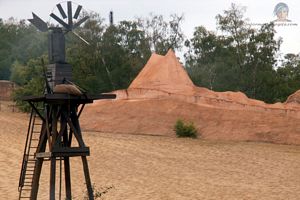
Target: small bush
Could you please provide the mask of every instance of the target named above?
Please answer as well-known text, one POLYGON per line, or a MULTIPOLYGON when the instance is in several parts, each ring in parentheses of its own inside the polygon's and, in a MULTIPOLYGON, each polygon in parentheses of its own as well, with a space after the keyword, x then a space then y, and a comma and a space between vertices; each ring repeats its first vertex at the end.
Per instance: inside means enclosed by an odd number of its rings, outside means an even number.
POLYGON ((184 123, 184 121, 180 119, 179 118, 176 122, 175 127, 174 125, 174 130, 178 138, 179 137, 186 137, 197 138, 197 130, 192 122, 188 123, 189 124, 184 123))

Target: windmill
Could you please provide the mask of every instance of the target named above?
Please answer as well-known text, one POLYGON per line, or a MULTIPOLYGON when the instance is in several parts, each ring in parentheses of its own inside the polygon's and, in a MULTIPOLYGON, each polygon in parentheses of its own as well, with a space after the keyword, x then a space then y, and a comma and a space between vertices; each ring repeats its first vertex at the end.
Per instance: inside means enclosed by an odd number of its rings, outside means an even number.
POLYGON ((49 42, 48 51, 48 56, 50 65, 48 67, 48 76, 53 78, 49 80, 51 88, 52 90, 55 84, 61 83, 63 77, 69 80, 72 80, 71 73, 71 65, 66 63, 65 54, 65 34, 72 33, 85 43, 90 44, 73 30, 77 28, 86 21, 90 17, 86 16, 80 19, 79 18, 80 13, 82 10, 82 6, 78 4, 74 14, 73 15, 73 10, 74 4, 70 1, 67 2, 67 12, 65 12, 62 6, 62 3, 57 4, 56 7, 61 16, 61 18, 52 12, 49 16, 61 25, 61 27, 48 27, 47 23, 45 22, 34 13, 32 12, 33 18, 28 20, 38 29, 43 32, 49 32, 48 37, 48 44, 49 42))
POLYGON ((113 99, 117 96, 110 94, 90 95, 82 91, 71 82, 72 78, 72 66, 66 62, 65 55, 65 39, 64 35, 71 32, 78 36, 82 41, 87 42, 73 31, 87 20, 88 16, 78 19, 83 6, 78 5, 74 13, 72 13, 74 5, 71 1, 67 1, 67 12, 65 12, 61 4, 57 4, 56 7, 62 18, 58 17, 54 12, 49 15, 61 25, 61 27, 48 27, 47 23, 33 13, 33 19, 28 20, 38 29, 43 32, 48 32, 48 40, 49 44, 48 53, 50 63, 47 67, 47 75, 45 79, 46 84, 45 94, 41 96, 32 96, 22 98, 29 103, 32 109, 30 117, 24 151, 19 183, 19 199, 25 199, 36 200, 38 196, 39 185, 43 162, 50 161, 50 167, 49 199, 54 200, 58 195, 60 200, 62 196, 62 172, 64 172, 65 192, 65 199, 69 200, 72 198, 70 157, 81 157, 88 196, 90 200, 94 199, 87 159, 90 154, 89 148, 84 143, 79 121, 79 118, 85 105, 92 102, 96 99, 113 99), (56 194, 57 184, 56 177, 57 163, 59 166, 59 192, 56 194), (37 108, 42 103, 42 109, 37 108))

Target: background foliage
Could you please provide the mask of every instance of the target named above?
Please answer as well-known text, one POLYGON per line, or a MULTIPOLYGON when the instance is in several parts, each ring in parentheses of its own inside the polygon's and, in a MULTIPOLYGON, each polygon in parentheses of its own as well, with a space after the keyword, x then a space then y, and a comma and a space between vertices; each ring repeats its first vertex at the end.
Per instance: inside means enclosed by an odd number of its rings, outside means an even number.
MULTIPOLYGON (((87 45, 71 33, 66 35, 67 45, 67 61, 73 65, 74 82, 91 93, 97 93, 126 88, 136 76, 145 64, 153 52, 164 55, 171 48, 176 51, 184 51, 186 69, 195 84, 204 87, 217 91, 242 91, 249 97, 265 101, 271 103, 285 100, 289 95, 300 88, 300 55, 290 54, 284 55, 284 59, 279 61, 280 45, 283 41, 275 39, 275 33, 274 24, 265 24, 257 29, 249 26, 249 20, 244 17, 245 9, 232 4, 229 9, 216 16, 218 34, 201 26, 196 27, 192 38, 185 38, 181 26, 183 16, 172 14, 167 21, 163 16, 151 14, 147 17, 129 21, 121 21, 113 25, 107 25, 98 13, 89 13, 90 19, 80 28, 76 30, 79 35, 87 40, 91 45, 87 45)), ((25 95, 42 93, 44 84, 41 60, 47 61, 47 34, 39 32, 31 25, 23 20, 17 21, 12 18, 6 21, 0 20, 0 79, 11 80, 18 84, 20 89, 15 93, 15 99, 19 100, 21 96, 25 95)))

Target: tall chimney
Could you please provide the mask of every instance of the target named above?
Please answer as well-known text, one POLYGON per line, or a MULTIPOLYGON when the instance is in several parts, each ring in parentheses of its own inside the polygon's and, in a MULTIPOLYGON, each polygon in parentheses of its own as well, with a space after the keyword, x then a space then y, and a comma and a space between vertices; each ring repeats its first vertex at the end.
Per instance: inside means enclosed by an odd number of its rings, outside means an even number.
POLYGON ((112 24, 113 26, 113 11, 110 11, 109 16, 110 27, 112 24))

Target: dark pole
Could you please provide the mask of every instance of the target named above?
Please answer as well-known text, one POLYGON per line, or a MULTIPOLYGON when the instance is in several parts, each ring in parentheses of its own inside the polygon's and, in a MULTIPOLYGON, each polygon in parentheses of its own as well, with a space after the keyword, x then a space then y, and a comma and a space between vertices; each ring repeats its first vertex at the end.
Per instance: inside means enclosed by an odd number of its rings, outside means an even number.
POLYGON ((109 16, 110 25, 111 27, 114 23, 113 20, 114 22, 113 17, 113 11, 110 11, 109 16))
POLYGON ((50 171, 50 198, 48 199, 52 200, 55 200, 55 185, 56 169, 56 159, 55 157, 51 157, 51 161, 49 162, 51 162, 50 171))
MULTIPOLYGON (((72 193, 71 192, 71 180, 70 165, 70 161, 69 157, 64 157, 64 167, 65 181, 66 199, 67 200, 71 200, 72 193)), ((72 138, 68 136, 68 129, 65 129, 63 135, 63 143, 64 147, 70 147, 72 138)), ((61 124, 67 124, 67 120, 65 117, 65 116, 69 116, 68 112, 68 108, 67 106, 63 106, 62 110, 61 119, 61 124)), ((69 133, 70 135, 72 134, 71 129, 69 133)))
MULTIPOLYGON (((34 174, 32 182, 31 199, 31 200, 35 200, 37 199, 39 184, 40 177, 43 163, 44 159, 45 158, 37 158, 35 170, 34 168, 34 174)), ((40 141, 40 142, 39 146, 37 150, 37 153, 41 152, 45 152, 47 141, 46 124, 44 120, 40 141)))
POLYGON ((90 176, 89 171, 88 164, 86 156, 82 156, 83 167, 85 178, 87 190, 88 192, 89 200, 94 200, 93 190, 92 188, 90 176))
MULTIPOLYGON (((84 173, 86 184, 87 189, 89 198, 89 200, 94 200, 93 190, 90 177, 89 171, 88 164, 86 156, 81 156, 82 160, 84 173)), ((85 145, 82 139, 82 135, 80 125, 78 119, 77 110, 77 106, 76 108, 74 104, 73 107, 74 110, 71 111, 71 119, 77 132, 79 136, 79 141, 81 140, 83 142, 79 142, 79 145, 79 146, 84 147, 85 145)))

